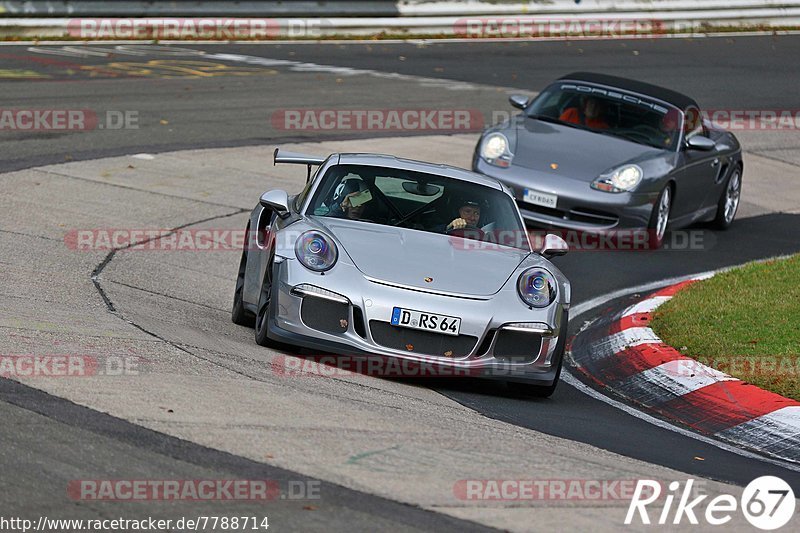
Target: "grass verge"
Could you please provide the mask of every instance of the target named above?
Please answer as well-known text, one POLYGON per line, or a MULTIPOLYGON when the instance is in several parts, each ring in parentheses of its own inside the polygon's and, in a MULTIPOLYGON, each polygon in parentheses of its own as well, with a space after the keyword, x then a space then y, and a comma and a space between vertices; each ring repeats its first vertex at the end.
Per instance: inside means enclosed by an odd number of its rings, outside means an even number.
POLYGON ((651 326, 663 341, 702 363, 763 388, 800 401, 800 254, 790 258, 750 264, 740 268, 718 274, 710 279, 693 284, 678 293, 669 301, 657 309, 651 326))

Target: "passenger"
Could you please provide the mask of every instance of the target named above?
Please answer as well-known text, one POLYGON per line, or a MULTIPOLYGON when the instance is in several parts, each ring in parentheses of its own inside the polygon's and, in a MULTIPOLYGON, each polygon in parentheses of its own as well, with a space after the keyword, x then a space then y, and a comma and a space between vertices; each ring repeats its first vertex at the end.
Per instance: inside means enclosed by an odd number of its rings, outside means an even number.
POLYGON ((608 129, 610 126, 603 116, 604 114, 604 107, 602 101, 592 96, 582 96, 580 102, 580 108, 576 107, 567 108, 560 116, 559 120, 570 123, 586 126, 593 129, 608 129))
POLYGON ((665 148, 669 148, 673 143, 677 133, 679 118, 679 113, 677 110, 671 109, 662 118, 659 123, 659 131, 662 135, 662 143, 665 148))

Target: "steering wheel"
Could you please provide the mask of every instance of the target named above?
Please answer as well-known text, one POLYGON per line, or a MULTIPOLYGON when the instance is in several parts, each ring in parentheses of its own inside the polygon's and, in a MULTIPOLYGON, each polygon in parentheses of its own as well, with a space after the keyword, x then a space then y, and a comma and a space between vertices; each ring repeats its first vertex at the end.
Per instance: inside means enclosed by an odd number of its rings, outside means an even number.
POLYGON ((458 237, 479 240, 483 240, 485 236, 485 232, 481 228, 473 226, 467 226, 462 228, 450 228, 446 230, 446 234, 458 237))

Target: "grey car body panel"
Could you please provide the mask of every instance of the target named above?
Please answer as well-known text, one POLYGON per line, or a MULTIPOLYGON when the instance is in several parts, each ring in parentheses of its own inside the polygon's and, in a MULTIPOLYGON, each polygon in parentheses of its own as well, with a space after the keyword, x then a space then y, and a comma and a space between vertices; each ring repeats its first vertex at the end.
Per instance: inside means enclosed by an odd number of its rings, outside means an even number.
MULTIPOLYGON (((733 134, 704 123, 707 134, 716 144, 712 151, 687 150, 682 133, 676 149, 659 149, 624 139, 565 125, 547 122, 527 117, 524 112, 484 131, 476 146, 473 158, 473 170, 499 180, 510 187, 526 221, 542 226, 589 231, 602 231, 617 228, 643 229, 648 226, 654 204, 662 190, 669 185, 674 188, 673 206, 670 215, 670 228, 675 229, 697 222, 713 219, 727 179, 737 166, 743 166, 740 144, 733 134), (637 164, 642 168, 644 176, 641 182, 632 192, 610 193, 593 189, 590 183, 603 173, 627 164, 637 164), (507 136, 513 155, 511 165, 506 168, 491 165, 481 158, 479 152, 484 137, 495 131, 507 136), (523 202, 525 187, 558 195, 557 213, 549 213, 523 202), (578 220, 584 212, 599 213, 610 217, 589 222, 578 220), (557 169, 550 168, 552 163, 558 165, 557 169)), ((575 81, 600 85, 596 82, 564 78, 556 82, 575 81)), ((643 98, 659 100, 651 94, 640 93, 643 98)), ((680 123, 684 120, 684 108, 681 112, 680 123)), ((687 96, 684 101, 694 103, 687 96)))
POLYGON ((354 164, 406 169, 461 179, 510 193, 509 189, 494 179, 462 169, 373 154, 334 154, 327 158, 313 177, 305 198, 290 197, 291 211, 285 219, 258 204, 251 213, 248 226, 252 241, 248 246, 243 295, 244 307, 254 313, 266 269, 272 268, 273 313, 269 320, 269 337, 300 346, 350 355, 375 354, 472 370, 469 374, 548 385, 554 381, 559 360, 551 360, 558 338, 566 334, 565 312, 570 307, 571 287, 563 273, 536 251, 494 246, 484 249, 460 246, 461 238, 417 230, 304 214, 310 200, 329 166, 339 164, 354 164), (329 333, 309 328, 301 319, 302 298, 292 292, 292 288, 302 284, 310 284, 347 298, 353 308, 358 307, 367 325, 373 320, 388 322, 394 306, 461 318, 460 334, 476 337, 479 341, 468 355, 458 358, 427 354, 408 353, 377 344, 367 326, 365 339, 352 327, 355 311, 351 309, 348 331, 341 333, 329 333), (487 335, 505 325, 519 322, 540 324, 554 333, 543 345, 542 352, 533 362, 509 363, 478 352, 487 335), (295 256, 294 246, 298 236, 309 230, 318 230, 333 240, 339 251, 337 263, 323 274, 306 269, 295 256), (544 268, 554 276, 558 289, 554 303, 543 309, 532 308, 522 301, 517 291, 517 281, 521 273, 532 267, 544 268), (255 236, 258 231, 274 233, 274 241, 255 236))

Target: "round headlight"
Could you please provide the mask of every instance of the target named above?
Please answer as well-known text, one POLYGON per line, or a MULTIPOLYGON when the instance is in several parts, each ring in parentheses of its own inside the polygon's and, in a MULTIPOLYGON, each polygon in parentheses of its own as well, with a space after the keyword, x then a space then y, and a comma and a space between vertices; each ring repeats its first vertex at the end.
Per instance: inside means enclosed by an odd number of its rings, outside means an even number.
POLYGON ((642 169, 636 165, 626 165, 599 177, 592 185, 594 188, 609 192, 625 192, 630 191, 636 187, 641 181, 643 174, 642 169))
POLYGON ((557 286, 555 278, 551 273, 544 269, 538 267, 527 270, 520 275, 518 282, 518 292, 523 301, 528 305, 537 308, 544 308, 553 303, 557 295, 557 286))
POLYGON ((630 190, 636 186, 640 182, 642 175, 641 169, 637 166, 631 165, 622 168, 615 172, 611 179, 612 182, 617 188, 625 190, 630 190))
POLYGON ((484 159, 491 160, 497 159, 503 155, 508 153, 508 142, 505 136, 500 133, 491 133, 483 141, 481 149, 481 155, 484 159))
POLYGON ((306 267, 316 272, 323 272, 328 270, 334 266, 338 257, 338 251, 333 241, 325 235, 319 232, 311 230, 304 233, 297 240, 295 246, 295 254, 299 261, 306 267))

